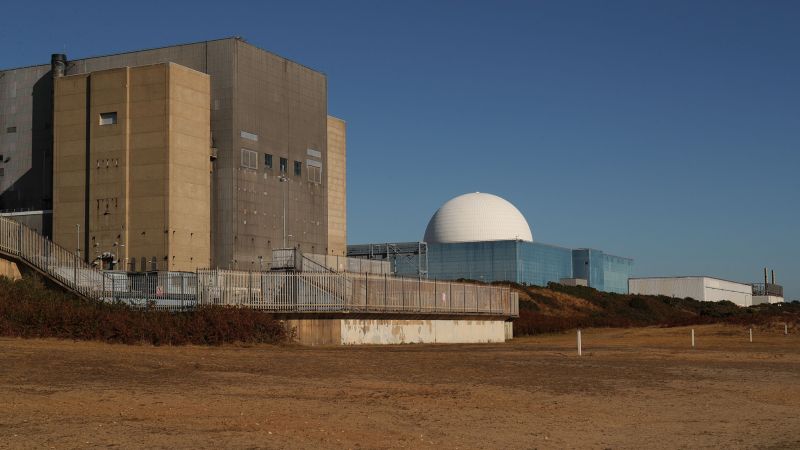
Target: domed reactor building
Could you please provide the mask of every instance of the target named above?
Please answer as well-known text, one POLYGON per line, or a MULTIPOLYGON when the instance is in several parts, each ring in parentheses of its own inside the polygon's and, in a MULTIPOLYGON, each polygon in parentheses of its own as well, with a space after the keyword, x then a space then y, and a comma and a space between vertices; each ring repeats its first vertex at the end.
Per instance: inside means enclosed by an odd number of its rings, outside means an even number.
POLYGON ((391 270, 396 275, 448 280, 467 279, 487 282, 498 281, 512 281, 517 283, 544 286, 551 282, 592 287, 603 291, 626 293, 633 266, 633 259, 611 255, 599 250, 584 248, 572 249, 536 242, 527 220, 515 206, 501 197, 485 193, 469 193, 453 198, 442 205, 431 218, 425 231, 423 242, 413 242, 348 245, 348 255, 352 257, 387 260, 391 262, 391 270))

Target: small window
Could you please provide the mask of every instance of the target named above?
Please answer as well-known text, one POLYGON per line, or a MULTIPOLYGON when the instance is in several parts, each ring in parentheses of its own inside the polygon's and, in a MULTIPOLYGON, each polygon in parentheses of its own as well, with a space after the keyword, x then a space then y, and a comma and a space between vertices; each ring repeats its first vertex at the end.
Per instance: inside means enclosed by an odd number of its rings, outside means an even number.
POLYGON ((264 164, 265 168, 270 169, 272 169, 273 165, 272 156, 271 154, 265 154, 264 157, 264 164))
POLYGON ((280 172, 282 173, 286 173, 288 165, 288 160, 285 158, 280 158, 280 172))
POLYGON ((299 161, 294 161, 294 173, 296 176, 300 176, 302 171, 302 163, 299 161))
POLYGON ((110 125, 117 124, 117 112, 108 112, 106 113, 100 113, 100 120, 99 124, 102 126, 106 125, 110 125))
POLYGON ((0 164, 5 163, 3 162, 5 161, 3 156, 1 153, 0 156, 0 164))
POLYGON ((16 133, 17 131, 17 127, 15 126, 11 126, 13 127, 7 127, 7 133, 16 133))
POLYGON ((4 168, 0 167, 0 177, 3 177, 4 175, 4 168))
POLYGON ((248 149, 242 148, 241 151, 241 166, 246 168, 253 169, 257 169, 257 165, 258 153, 254 151, 248 149))

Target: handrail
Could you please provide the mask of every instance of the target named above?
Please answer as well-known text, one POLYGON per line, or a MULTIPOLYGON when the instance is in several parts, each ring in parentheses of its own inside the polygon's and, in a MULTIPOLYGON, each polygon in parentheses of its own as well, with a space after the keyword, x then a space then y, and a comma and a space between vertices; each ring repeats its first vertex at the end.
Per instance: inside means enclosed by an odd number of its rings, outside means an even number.
POLYGON ((280 312, 361 312, 490 315, 517 316, 518 312, 518 295, 506 287, 501 287, 417 278, 400 278, 387 275, 359 274, 337 272, 313 262, 326 270, 297 272, 253 272, 215 269, 201 270, 183 275, 171 273, 150 275, 98 270, 81 260, 78 256, 24 225, 0 216, 0 252, 24 262, 69 290, 85 298, 103 301, 123 301, 134 306, 140 302, 158 309, 182 310, 200 305, 228 305, 280 312))
POLYGON ((59 283, 69 290, 83 297, 91 299, 101 299, 103 290, 103 272, 82 261, 76 254, 56 244, 36 231, 20 223, 4 217, 0 217, 0 251, 10 256, 18 258, 59 283))

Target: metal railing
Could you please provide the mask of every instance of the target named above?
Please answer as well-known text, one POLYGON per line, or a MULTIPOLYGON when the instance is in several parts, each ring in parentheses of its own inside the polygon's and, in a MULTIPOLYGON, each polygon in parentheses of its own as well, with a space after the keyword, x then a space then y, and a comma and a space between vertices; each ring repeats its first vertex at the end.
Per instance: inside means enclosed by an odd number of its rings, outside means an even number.
POLYGON ((783 286, 777 284, 769 283, 752 283, 753 295, 758 296, 770 296, 783 297, 784 293, 783 286))
POLYGON ((124 303, 133 307, 177 311, 189 310, 195 308, 197 304, 197 274, 189 272, 154 272, 136 273, 104 271, 103 300, 124 303))
POLYGON ((163 272, 134 273, 98 270, 83 261, 74 254, 20 223, 0 217, 0 251, 24 261, 69 289, 87 298, 101 301, 120 302, 133 306, 176 311, 194 308, 200 305, 220 305, 246 307, 275 312, 385 312, 518 316, 518 296, 511 288, 416 278, 400 278, 387 275, 326 271, 324 266, 315 271, 291 272, 254 272, 216 269, 199 270, 195 273, 163 272))
POLYGON ((510 288, 466 283, 362 274, 353 274, 325 272, 250 272, 212 269, 198 271, 198 305, 220 305, 246 307, 279 312, 380 312, 518 316, 518 296, 510 288))
POLYGON ((22 224, 4 217, 0 217, 0 251, 25 261, 51 278, 59 282, 74 292, 91 299, 101 299, 103 295, 103 273, 81 260, 76 254, 61 247, 35 231, 22 224))
MULTIPOLYGON (((367 273, 381 275, 387 274, 389 275, 393 274, 393 270, 391 261, 385 260, 375 260, 332 255, 310 254, 303 254, 304 262, 309 260, 332 271, 339 272, 359 273, 360 274, 367 273)), ((302 270, 308 270, 305 264, 302 270)))

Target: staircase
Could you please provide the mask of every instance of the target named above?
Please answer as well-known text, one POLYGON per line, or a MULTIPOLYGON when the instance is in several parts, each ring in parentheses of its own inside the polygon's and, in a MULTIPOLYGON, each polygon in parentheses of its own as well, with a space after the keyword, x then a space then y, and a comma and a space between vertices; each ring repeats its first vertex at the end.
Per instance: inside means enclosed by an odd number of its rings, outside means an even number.
POLYGON ((26 226, 5 217, 0 217, 0 256, 24 265, 30 268, 69 291, 85 299, 99 300, 103 298, 104 277, 102 272, 94 268, 80 259, 76 254, 54 243, 34 230, 26 226))

